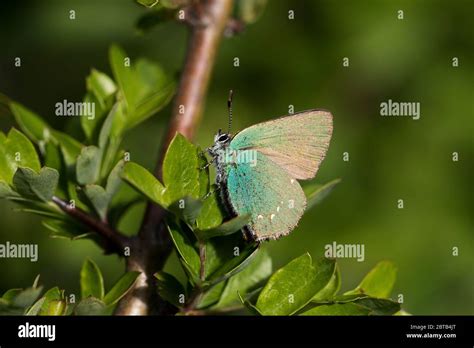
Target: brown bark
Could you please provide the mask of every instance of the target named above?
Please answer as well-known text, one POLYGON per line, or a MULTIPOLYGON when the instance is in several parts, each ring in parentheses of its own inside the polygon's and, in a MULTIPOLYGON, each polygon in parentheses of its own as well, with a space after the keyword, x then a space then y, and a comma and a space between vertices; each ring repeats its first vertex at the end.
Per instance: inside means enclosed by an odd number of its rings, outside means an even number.
MULTIPOLYGON (((157 177, 161 178, 161 168, 163 159, 170 142, 178 131, 189 139, 193 138, 201 118, 209 82, 217 51, 232 10, 233 0, 203 0, 194 2, 186 9, 185 16, 191 30, 185 63, 177 93, 174 102, 172 115, 167 132, 164 139, 155 173, 157 177)), ((155 288, 153 274, 162 268, 167 258, 172 251, 172 247, 168 233, 163 223, 165 211, 157 205, 149 203, 144 218, 138 237, 134 241, 130 256, 127 261, 127 270, 134 270, 142 272, 133 288, 120 303, 116 311, 117 315, 132 315, 165 314, 169 311, 164 304, 160 303, 155 288)))

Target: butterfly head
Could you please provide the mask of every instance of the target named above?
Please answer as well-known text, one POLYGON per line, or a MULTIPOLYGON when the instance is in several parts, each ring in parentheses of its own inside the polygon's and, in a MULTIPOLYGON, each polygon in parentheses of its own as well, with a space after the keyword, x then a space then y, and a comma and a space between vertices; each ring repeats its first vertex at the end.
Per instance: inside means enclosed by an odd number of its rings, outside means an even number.
POLYGON ((227 133, 223 133, 220 128, 214 138, 214 143, 215 145, 219 144, 219 145, 223 146, 227 145, 230 141, 231 139, 231 135, 227 133))
POLYGON ((218 154, 226 149, 230 143, 232 139, 231 135, 227 133, 222 133, 221 129, 219 129, 219 130, 214 137, 214 143, 209 149, 208 147, 208 152, 214 157, 218 155, 218 154))

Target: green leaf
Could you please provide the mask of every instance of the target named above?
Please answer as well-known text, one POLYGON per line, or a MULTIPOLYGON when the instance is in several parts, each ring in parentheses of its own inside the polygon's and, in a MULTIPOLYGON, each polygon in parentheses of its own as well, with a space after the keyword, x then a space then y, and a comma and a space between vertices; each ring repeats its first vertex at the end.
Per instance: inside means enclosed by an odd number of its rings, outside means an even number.
POLYGON ((207 166, 208 162, 206 157, 203 152, 201 148, 197 147, 196 149, 197 153, 199 173, 199 186, 200 190, 199 195, 200 198, 204 198, 207 194, 209 192, 210 186, 210 182, 209 167, 207 166))
POLYGON ((5 292, 2 296, 2 299, 8 302, 10 302, 19 294, 24 290, 20 288, 13 288, 15 289, 10 289, 5 292))
POLYGON ((13 298, 10 300, 11 304, 15 307, 26 308, 30 306, 37 300, 40 295, 42 291, 42 286, 33 286, 33 287, 23 290, 19 293, 13 298))
POLYGON ((121 177, 133 187, 150 199, 152 201, 164 207, 168 206, 167 202, 164 196, 164 188, 162 184, 147 170, 141 166, 132 162, 128 162, 125 164, 121 177))
POLYGON ((202 208, 198 216, 196 221, 196 225, 199 230, 207 230, 212 229, 218 226, 223 222, 224 216, 220 207, 219 199, 218 194, 213 188, 210 189, 215 191, 205 199, 204 199, 202 208))
POLYGON ((127 126, 126 124, 127 116, 124 110, 124 101, 120 100, 114 105, 103 124, 99 134, 99 146, 103 151, 103 156, 101 172, 101 178, 109 174, 113 165, 114 165, 119 157, 123 158, 123 154, 119 153, 120 145, 127 126))
POLYGON ((410 316, 413 315, 408 312, 402 309, 401 309, 393 315, 398 316, 410 316))
POLYGON ((251 314, 256 315, 258 316, 263 315, 258 308, 249 301, 243 298, 239 292, 238 294, 239 298, 242 304, 248 309, 251 314))
POLYGON ((137 98, 137 92, 139 87, 133 73, 132 68, 130 62, 130 57, 127 57, 126 53, 118 46, 112 45, 109 51, 109 57, 110 65, 112 69, 114 77, 118 84, 120 88, 122 94, 126 101, 129 113, 133 113, 133 107, 135 106, 137 98))
POLYGON ((109 209, 108 216, 108 221, 111 226, 118 226, 129 210, 135 206, 145 202, 142 196, 137 192, 126 186, 114 197, 113 202, 109 209))
POLYGON ((37 301, 26 311, 25 315, 30 316, 34 316, 38 315, 45 301, 45 297, 41 298, 37 301))
POLYGON ((65 315, 67 311, 68 306, 67 305, 67 301, 65 300, 51 300, 48 304, 48 308, 46 313, 44 314, 40 313, 39 315, 58 316, 65 315))
POLYGON ((353 290, 347 292, 344 294, 365 294, 373 297, 382 298, 388 298, 392 290, 396 280, 397 270, 395 266, 392 262, 388 261, 381 261, 367 274, 359 285, 353 290))
POLYGON ((49 218, 54 219, 63 219, 65 218, 63 214, 58 212, 53 213, 43 209, 20 208, 19 208, 12 209, 16 212, 21 212, 33 214, 40 216, 49 218))
POLYGON ((14 116, 15 120, 21 129, 30 139, 36 143, 46 140, 51 136, 51 132, 49 127, 46 122, 42 120, 42 118, 35 113, 20 104, 15 102, 10 102, 10 109, 14 116))
POLYGON ((140 91, 139 98, 135 107, 135 112, 131 120, 128 124, 128 127, 132 128, 141 123, 162 109, 171 99, 175 90, 175 83, 164 71, 161 67, 145 59, 139 59, 135 67, 135 73, 140 85, 140 91))
POLYGON ((231 277, 243 270, 255 256, 258 251, 258 244, 251 245, 247 245, 244 249, 240 251, 239 255, 233 257, 221 266, 207 278, 207 284, 213 285, 218 283, 231 277))
POLYGON ((121 93, 126 101, 128 118, 127 119, 127 129, 135 126, 147 119, 166 105, 173 95, 175 87, 174 83, 164 72, 158 65, 147 60, 141 59, 134 65, 130 64, 130 59, 122 49, 115 45, 110 48, 109 55, 110 63, 115 79, 118 83, 121 93))
MULTIPOLYGON (((181 135, 177 134, 172 141, 165 156, 163 166, 163 181, 165 187, 150 173, 145 169, 137 164, 133 163, 127 163, 122 174, 122 178, 154 202, 166 208, 170 208, 181 215, 186 212, 181 212, 173 208, 179 207, 181 203, 180 200, 184 199, 189 203, 198 203, 194 200, 199 199, 199 173, 197 152, 195 146, 192 144, 181 135)), ((184 205, 190 208, 187 212, 194 220, 196 214, 200 209, 200 203, 194 204, 184 205)))
POLYGON ((168 209, 181 219, 190 225, 194 225, 197 217, 202 209, 202 201, 195 199, 191 197, 185 197, 171 204, 168 209))
POLYGON ((331 279, 327 285, 312 298, 313 303, 314 302, 327 301, 332 299, 337 293, 340 289, 341 285, 341 277, 338 265, 336 263, 335 270, 335 271, 331 278, 331 279))
POLYGON ((256 306, 263 315, 290 315, 296 312, 310 301, 314 295, 326 286, 330 280, 335 270, 335 260, 327 259, 322 259, 313 266, 311 256, 307 253, 295 259, 273 274, 259 295, 256 306))
POLYGON ((109 292, 105 296, 103 300, 106 305, 109 306, 114 304, 118 302, 122 297, 126 295, 136 281, 138 277, 141 273, 139 272, 126 272, 115 284, 109 292))
POLYGON ((194 277, 198 277, 200 270, 200 258, 197 251, 193 246, 189 238, 183 230, 177 225, 169 220, 168 225, 168 229, 173 242, 178 253, 186 270, 191 273, 194 277))
POLYGON ((75 163, 80 153, 83 146, 76 140, 70 136, 64 133, 57 131, 53 132, 54 137, 57 141, 59 146, 60 146, 61 150, 65 163, 68 168, 72 167, 75 163))
POLYGON ((154 274, 157 281, 157 286, 158 292, 161 298, 172 304, 176 307, 182 307, 184 303, 180 303, 180 295, 186 296, 186 293, 181 283, 172 275, 165 272, 161 271, 154 274))
POLYGON ((64 239, 73 240, 79 239, 91 235, 91 233, 87 227, 75 221, 71 220, 54 220, 48 219, 42 221, 42 224, 51 231, 54 233, 49 236, 52 238, 60 238, 64 239))
POLYGON ((53 287, 44 294, 42 298, 45 299, 38 314, 41 315, 60 315, 64 314, 66 307, 64 299, 64 291, 62 291, 57 287, 53 287))
POLYGON ((198 199, 199 198, 199 173, 197 151, 195 146, 191 143, 182 135, 177 133, 170 144, 164 159, 163 166, 163 182, 166 189, 165 193, 166 201, 170 203, 174 202, 183 197, 187 196, 198 199))
POLYGON ((370 309, 370 315, 392 315, 396 313, 400 310, 400 304, 397 302, 388 299, 384 299, 367 297, 368 298, 362 298, 355 301, 358 305, 360 305, 370 309))
POLYGON ((215 237, 224 236, 238 232, 246 225, 250 222, 250 215, 241 215, 229 220, 217 227, 211 229, 205 230, 200 230, 196 231, 197 235, 204 240, 209 239, 215 237))
POLYGON ((74 314, 77 315, 81 316, 90 315, 103 315, 105 311, 106 307, 104 303, 99 299, 93 297, 90 297, 83 299, 78 303, 74 309, 74 314))
POLYGON ((261 250, 246 267, 239 273, 229 279, 219 301, 214 308, 221 308, 233 305, 239 302, 239 293, 244 296, 259 286, 266 279, 271 275, 272 269, 272 262, 271 258, 266 250, 261 250))
POLYGON ((100 131, 99 136, 98 143, 100 148, 105 148, 108 143, 109 147, 113 144, 119 144, 126 129, 127 125, 127 115, 125 111, 124 101, 118 101, 112 108, 108 114, 104 122, 100 131))
POLYGON ((0 315, 4 316, 11 315, 15 315, 17 316, 24 315, 24 311, 23 309, 10 306, 5 300, 1 299, 0 300, 0 315))
POLYGON ((209 307, 218 302, 224 290, 226 283, 227 282, 222 282, 213 286, 204 293, 197 306, 198 309, 201 309, 209 307))
POLYGON ((54 169, 46 167, 41 168, 39 174, 30 168, 19 167, 16 172, 13 178, 13 184, 17 192, 26 198, 37 199, 48 202, 54 194, 59 180, 59 173, 54 169))
POLYGON ((119 189, 122 182, 121 175, 123 171, 125 163, 122 159, 115 166, 110 173, 107 179, 106 187, 106 191, 110 197, 114 196, 117 192, 119 189))
MULTIPOLYGON (((85 113, 81 114, 80 121, 81 127, 89 143, 95 143, 98 133, 99 126, 103 123, 103 120, 107 113, 108 109, 104 109, 101 105, 101 102, 97 98, 92 92, 87 92, 83 99, 83 102, 89 104, 94 105, 94 114, 92 118, 91 115, 85 113)), ((88 111, 87 109, 83 111, 88 111)))
POLYGON ((101 108, 107 108, 107 100, 113 96, 117 90, 117 88, 114 82, 110 77, 103 73, 93 68, 90 74, 86 79, 87 90, 91 92, 96 97, 100 104, 101 108))
POLYGON ((0 181, 0 198, 15 198, 19 197, 17 193, 13 191, 11 187, 6 183, 4 181, 0 181))
POLYGON ((205 279, 209 279, 215 275, 226 263, 235 262, 240 259, 241 256, 248 256, 248 253, 252 251, 251 249, 255 248, 255 243, 248 243, 244 241, 241 234, 234 234, 226 236, 213 238, 205 241, 205 252, 206 256, 205 269, 205 279))
POLYGON ((44 161, 45 166, 56 169, 56 170, 61 171, 63 168, 59 146, 50 141, 48 141, 45 145, 45 163, 44 161))
POLYGON ((68 306, 67 307, 67 302, 64 296, 64 290, 60 290, 57 286, 48 290, 42 298, 45 300, 38 314, 39 315, 58 316, 66 314, 68 306))
POLYGON ((99 179, 101 159, 102 155, 102 151, 98 147, 94 146, 87 146, 82 149, 80 154, 77 159, 76 170, 76 178, 79 184, 85 185, 95 183, 99 179))
POLYGON ((309 185, 304 187, 304 191, 307 198, 307 202, 306 211, 307 211, 324 200, 338 183, 342 180, 340 179, 335 179, 323 185, 309 185))
POLYGON ((90 259, 86 259, 82 267, 80 274, 81 296, 82 299, 85 299, 90 296, 100 299, 104 298, 104 284, 102 274, 95 262, 90 259))
POLYGON ((90 201, 101 220, 105 220, 107 212, 108 205, 110 201, 110 197, 104 188, 98 185, 86 185, 84 188, 84 192, 87 197, 90 201))
POLYGON ((370 309, 355 303, 349 303, 339 304, 321 305, 313 308, 300 314, 300 315, 305 316, 367 316, 371 311, 370 309))
POLYGON ((369 297, 367 295, 359 294, 352 294, 348 295, 337 296, 332 300, 326 303, 313 303, 304 308, 301 315, 395 315, 400 309, 400 304, 392 300, 369 297))
POLYGON ((37 172, 39 172, 40 168, 41 168, 38 156, 33 145, 27 137, 20 132, 13 128, 12 128, 6 137, 2 132, 0 136, 0 179, 10 184, 11 184, 14 175, 18 167, 28 167, 37 172))

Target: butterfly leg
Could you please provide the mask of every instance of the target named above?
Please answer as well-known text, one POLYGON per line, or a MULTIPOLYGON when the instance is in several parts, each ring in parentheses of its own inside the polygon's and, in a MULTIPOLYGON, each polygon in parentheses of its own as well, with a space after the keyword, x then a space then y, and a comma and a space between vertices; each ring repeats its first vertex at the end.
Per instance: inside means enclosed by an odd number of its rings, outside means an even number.
POLYGON ((199 168, 200 170, 204 170, 208 168, 212 163, 213 162, 212 160, 210 161, 205 165, 204 166, 199 168))
POLYGON ((212 190, 209 191, 202 199, 203 201, 207 199, 208 197, 217 192, 222 188, 219 186, 217 186, 216 189, 212 190))
MULTIPOLYGON (((200 168, 200 170, 204 170, 208 168, 211 164, 216 163, 218 162, 216 161, 219 156, 218 154, 212 154, 212 157, 210 161, 208 161, 206 165, 200 168)), ((207 158, 206 159, 207 161, 207 158)))

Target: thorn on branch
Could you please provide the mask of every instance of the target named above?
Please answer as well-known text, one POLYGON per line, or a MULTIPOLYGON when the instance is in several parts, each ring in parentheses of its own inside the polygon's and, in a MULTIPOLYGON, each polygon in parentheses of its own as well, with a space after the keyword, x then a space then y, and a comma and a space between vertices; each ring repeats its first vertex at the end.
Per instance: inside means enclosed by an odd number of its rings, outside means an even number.
POLYGON ((245 30, 245 23, 242 21, 235 18, 230 18, 228 21, 224 30, 224 36, 227 37, 231 37, 237 35, 241 33, 245 30))
POLYGON ((179 19, 186 24, 192 28, 198 29, 207 27, 211 22, 211 17, 202 9, 202 5, 198 2, 181 9, 184 11, 184 19, 179 18, 179 11, 178 14, 178 19, 179 19))

